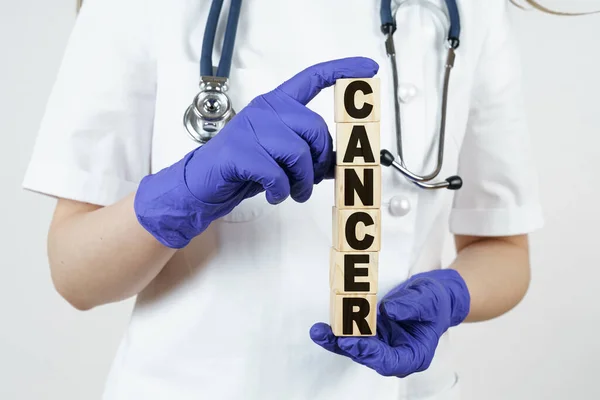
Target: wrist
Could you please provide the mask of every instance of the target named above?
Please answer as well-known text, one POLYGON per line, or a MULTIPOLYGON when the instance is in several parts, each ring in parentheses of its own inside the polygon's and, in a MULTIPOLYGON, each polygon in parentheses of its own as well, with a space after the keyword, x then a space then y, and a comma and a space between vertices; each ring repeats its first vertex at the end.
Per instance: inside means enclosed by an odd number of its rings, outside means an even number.
POLYGON ((183 248, 195 237, 202 233, 213 220, 212 216, 219 205, 205 204, 195 197, 188 188, 186 181, 186 166, 193 152, 185 156, 182 160, 156 173, 144 177, 140 183, 134 199, 134 208, 138 222, 162 244, 170 248, 177 249, 183 248))
POLYGON ((470 305, 471 301, 469 289, 465 281, 458 271, 454 269, 444 269, 441 270, 443 278, 444 286, 449 292, 452 302, 452 307, 451 326, 456 326, 463 322, 467 317, 470 311, 470 305))
POLYGON ((448 268, 430 271, 425 273, 439 282, 449 295, 451 302, 451 306, 450 327, 458 325, 464 321, 468 315, 470 310, 470 304, 471 300, 469 291, 465 281, 457 270, 448 268))

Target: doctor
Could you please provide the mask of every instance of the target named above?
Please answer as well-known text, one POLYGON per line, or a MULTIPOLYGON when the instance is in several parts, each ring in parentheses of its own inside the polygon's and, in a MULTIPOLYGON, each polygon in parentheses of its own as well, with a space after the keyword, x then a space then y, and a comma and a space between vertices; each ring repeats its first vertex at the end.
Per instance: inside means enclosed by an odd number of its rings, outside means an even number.
MULTIPOLYGON (((335 338, 327 324, 329 303, 328 268, 333 197, 332 164, 333 97, 330 88, 337 78, 379 76, 382 89, 381 148, 397 149, 392 73, 381 30, 380 0, 246 1, 241 9, 228 91, 238 114, 204 147, 190 139, 181 117, 198 90, 200 48, 210 5, 209 0, 86 0, 73 31, 41 127, 23 187, 58 198, 47 242, 53 281, 59 293, 77 309, 85 310, 138 295, 129 326, 118 350, 106 384, 104 400, 287 399, 458 399, 458 382, 448 350, 447 329, 463 322, 488 320, 507 312, 523 298, 529 283, 528 234, 542 225, 523 104, 516 41, 511 29, 505 0, 459 0, 458 5, 462 31, 448 95, 443 177, 459 174, 465 183, 459 191, 420 189, 389 167, 382 171, 382 241, 379 266, 380 300, 377 338, 335 338), (458 256, 441 270, 446 233, 453 232, 458 256)), ((403 163, 424 174, 435 166, 439 129, 442 78, 450 20, 445 1, 392 1, 397 28, 393 35, 398 65, 398 98, 402 117, 403 163)), ((226 28, 222 19, 217 31, 217 43, 226 28)))

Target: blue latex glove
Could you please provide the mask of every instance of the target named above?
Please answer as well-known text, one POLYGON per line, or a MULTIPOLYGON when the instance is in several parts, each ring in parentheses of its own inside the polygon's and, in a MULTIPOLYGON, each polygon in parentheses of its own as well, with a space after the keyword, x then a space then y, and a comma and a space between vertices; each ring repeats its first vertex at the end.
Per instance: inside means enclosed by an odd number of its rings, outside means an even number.
POLYGON ((456 270, 447 269, 427 272, 415 275, 392 290, 381 299, 378 309, 376 336, 366 337, 338 337, 334 336, 329 325, 322 323, 314 324, 310 331, 310 335, 313 341, 331 352, 348 357, 354 361, 371 368, 383 376, 405 377, 413 373, 423 371, 428 368, 432 360, 441 335, 450 327, 460 324, 467 317, 470 307, 470 297, 466 284, 456 270))
POLYGON ((182 248, 208 227, 211 222, 229 213, 243 200, 265 191, 267 202, 277 204, 289 197, 298 202, 305 202, 312 194, 313 185, 332 176, 335 161, 331 136, 323 118, 305 106, 324 88, 333 85, 338 78, 374 77, 379 67, 372 59, 358 57, 336 60, 315 65, 304 70, 272 91, 255 98, 225 126, 223 130, 206 144, 192 151, 177 163, 143 179, 137 191, 134 203, 135 212, 141 225, 163 244, 172 248, 182 248))

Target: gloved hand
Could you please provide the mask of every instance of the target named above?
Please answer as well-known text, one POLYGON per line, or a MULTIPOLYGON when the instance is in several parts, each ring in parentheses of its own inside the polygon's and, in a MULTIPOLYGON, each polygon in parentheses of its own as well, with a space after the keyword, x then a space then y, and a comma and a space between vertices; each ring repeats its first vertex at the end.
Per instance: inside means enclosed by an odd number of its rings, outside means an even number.
POLYGON ((208 227, 211 222, 229 213, 243 200, 266 190, 266 201, 276 205, 290 196, 297 202, 304 202, 311 197, 313 186, 333 172, 334 163, 332 139, 324 119, 305 106, 324 88, 333 85, 338 78, 372 77, 378 72, 378 65, 370 59, 358 57, 336 60, 315 65, 304 70, 272 91, 255 98, 242 110, 208 143, 192 151, 177 163, 143 179, 135 196, 134 209, 140 224, 164 245, 173 248, 182 248, 208 227))
POLYGON ((381 299, 378 308, 376 336, 366 337, 338 337, 334 336, 329 325, 322 323, 313 324, 309 334, 315 343, 332 352, 349 358, 358 363, 371 368, 383 376, 405 377, 413 373, 427 370, 432 360, 440 337, 449 327, 459 325, 468 315, 470 307, 470 297, 466 284, 456 270, 447 269, 427 272, 415 275, 392 290, 381 299))

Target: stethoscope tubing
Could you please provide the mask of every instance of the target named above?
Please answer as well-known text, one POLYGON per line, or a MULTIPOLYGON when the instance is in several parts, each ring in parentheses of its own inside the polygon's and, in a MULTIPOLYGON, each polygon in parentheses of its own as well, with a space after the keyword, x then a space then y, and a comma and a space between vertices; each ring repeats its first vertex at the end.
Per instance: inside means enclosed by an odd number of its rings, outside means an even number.
POLYGON ((232 0, 230 6, 221 55, 216 74, 213 71, 212 54, 214 47, 217 27, 224 0, 213 0, 210 8, 204 35, 200 61, 200 72, 201 76, 215 76, 228 78, 230 73, 233 57, 233 53, 239 18, 241 12, 242 0, 232 0))
POLYGON ((405 165, 403 149, 401 109, 399 95, 398 72, 395 47, 393 36, 396 29, 396 23, 391 10, 391 0, 382 0, 380 12, 382 22, 381 31, 386 35, 385 48, 391 64, 394 96, 395 126, 397 150, 399 161, 395 160, 394 156, 386 149, 382 149, 382 159, 386 160, 384 165, 391 166, 401 173, 410 181, 422 188, 427 189, 447 188, 455 191, 462 186, 462 179, 457 176, 450 177, 443 182, 433 183, 427 183, 438 176, 443 166, 445 135, 449 86, 451 71, 454 65, 456 55, 455 50, 460 45, 459 38, 461 26, 456 0, 446 0, 450 23, 447 39, 448 49, 446 58, 442 93, 440 126, 438 136, 438 148, 436 164, 432 172, 422 175, 413 172, 405 165))
MULTIPOLYGON (((382 33, 386 36, 385 47, 392 66, 394 93, 395 125, 399 163, 388 150, 381 149, 382 165, 391 166, 400 172, 410 181, 421 188, 430 189, 447 188, 453 190, 459 189, 462 185, 461 177, 455 176, 449 177, 444 181, 435 183, 429 182, 438 176, 441 171, 443 164, 447 109, 450 73, 454 65, 455 51, 460 44, 459 39, 461 28, 459 12, 456 0, 445 0, 450 21, 447 38, 448 50, 445 67, 442 97, 442 108, 440 124, 437 160, 435 168, 431 173, 420 175, 410 171, 404 163, 402 140, 401 115, 398 88, 398 72, 393 35, 396 30, 396 22, 392 13, 391 0, 382 0, 380 9, 381 25, 382 33)), ((210 8, 202 45, 200 61, 200 69, 201 81, 205 82, 212 77, 224 79, 224 84, 215 86, 220 89, 220 93, 226 96, 229 104, 229 98, 226 93, 228 85, 227 80, 231 70, 235 40, 243 0, 231 0, 220 60, 216 71, 214 71, 212 59, 217 27, 223 4, 223 0, 213 0, 210 8)), ((188 130, 194 125, 188 120, 193 113, 186 112, 184 119, 188 130)), ((201 114, 195 113, 198 122, 202 120, 201 114)), ((197 136, 190 132, 191 137, 197 136)))
MULTIPOLYGON (((445 2, 448 12, 450 23, 447 39, 455 49, 459 47, 459 41, 461 30, 460 14, 456 0, 445 0, 445 2)), ((382 0, 380 7, 381 29, 386 36, 390 31, 390 26, 392 35, 396 30, 396 22, 393 16, 391 5, 392 0, 382 0)))

